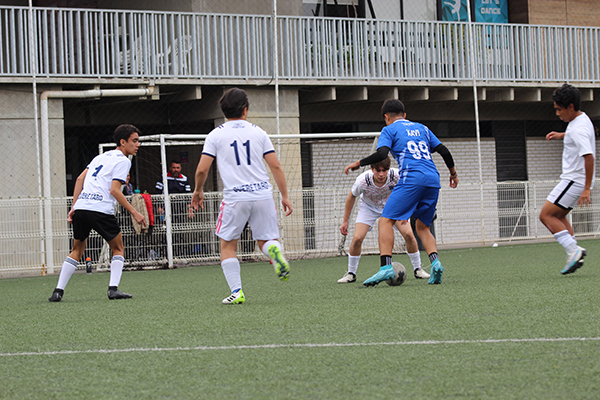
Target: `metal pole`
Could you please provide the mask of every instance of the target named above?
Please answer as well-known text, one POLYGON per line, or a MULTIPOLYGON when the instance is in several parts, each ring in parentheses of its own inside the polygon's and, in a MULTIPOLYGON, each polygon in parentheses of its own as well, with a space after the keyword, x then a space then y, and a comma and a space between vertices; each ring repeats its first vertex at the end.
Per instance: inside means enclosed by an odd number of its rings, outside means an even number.
POLYGON ((38 182, 39 213, 40 247, 40 261, 42 265, 42 275, 45 275, 44 259, 45 261, 45 247, 44 211, 44 205, 42 197, 42 183, 41 179, 42 173, 41 166, 40 143, 38 119, 37 77, 36 72, 36 64, 34 32, 33 15, 32 0, 29 0, 29 36, 30 62, 32 81, 34 112, 34 127, 36 150, 37 178, 38 182))
POLYGON ((168 189, 167 168, 167 164, 165 142, 165 135, 160 135, 161 155, 162 172, 164 204, 164 208, 166 228, 167 253, 168 267, 173 269, 173 243, 172 236, 171 203, 168 189))
POLYGON ((476 130, 477 147, 479 172, 480 190, 481 217, 482 231, 482 241, 485 246, 485 231, 484 208, 484 194, 483 181, 482 164, 481 149, 480 130, 477 87, 476 78, 475 47, 474 49, 474 31, 471 16, 471 12, 470 1, 467 1, 467 12, 469 32, 469 40, 471 56, 472 82, 474 97, 474 106, 476 130))
MULTIPOLYGON (((279 83, 278 70, 279 66, 278 43, 278 32, 277 25, 278 27, 277 16, 277 0, 273 0, 272 4, 273 18, 273 50, 272 52, 273 56, 273 60, 275 92, 276 125, 276 133, 280 135, 280 124, 279 93, 279 83)), ((278 152, 278 156, 280 156, 279 151, 278 152)))

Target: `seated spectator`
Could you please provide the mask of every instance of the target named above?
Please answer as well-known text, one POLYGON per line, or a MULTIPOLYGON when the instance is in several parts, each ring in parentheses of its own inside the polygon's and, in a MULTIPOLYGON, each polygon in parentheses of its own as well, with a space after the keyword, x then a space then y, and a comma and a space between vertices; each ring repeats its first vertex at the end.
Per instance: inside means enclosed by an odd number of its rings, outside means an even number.
POLYGON ((130 176, 130 172, 127 176, 126 182, 123 184, 122 189, 123 194, 127 196, 127 195, 131 195, 134 194, 134 190, 133 186, 130 182, 131 174, 130 176))
MULTIPOLYGON (((170 166, 169 171, 167 174, 168 190, 169 194, 182 193, 191 193, 191 188, 188 179, 185 175, 181 174, 181 165, 178 161, 172 160, 170 166)), ((157 182, 155 187, 156 191, 156 194, 162 194, 164 191, 164 189, 162 180, 157 182)))

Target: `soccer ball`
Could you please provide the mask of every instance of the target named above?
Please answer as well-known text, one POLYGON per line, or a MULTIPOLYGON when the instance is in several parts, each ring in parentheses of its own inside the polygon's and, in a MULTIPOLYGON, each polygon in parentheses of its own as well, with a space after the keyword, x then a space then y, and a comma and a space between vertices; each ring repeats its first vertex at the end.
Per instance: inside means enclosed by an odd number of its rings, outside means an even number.
POLYGON ((398 286, 404 283, 406 279, 407 275, 405 267, 400 263, 398 262, 392 262, 392 266, 396 275, 393 278, 386 280, 386 283, 391 286, 398 286))

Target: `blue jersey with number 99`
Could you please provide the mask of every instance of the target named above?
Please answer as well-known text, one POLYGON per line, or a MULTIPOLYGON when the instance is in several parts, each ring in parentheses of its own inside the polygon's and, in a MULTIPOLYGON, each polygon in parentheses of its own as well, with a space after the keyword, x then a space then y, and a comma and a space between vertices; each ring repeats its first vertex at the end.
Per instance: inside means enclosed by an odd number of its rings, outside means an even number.
POLYGON ((397 184, 412 184, 420 186, 441 188, 440 184, 439 173, 432 158, 432 150, 442 142, 431 132, 431 130, 422 124, 403 119, 399 119, 382 129, 378 142, 378 148, 385 147, 389 147, 392 154, 398 164, 399 168, 400 178, 397 184))

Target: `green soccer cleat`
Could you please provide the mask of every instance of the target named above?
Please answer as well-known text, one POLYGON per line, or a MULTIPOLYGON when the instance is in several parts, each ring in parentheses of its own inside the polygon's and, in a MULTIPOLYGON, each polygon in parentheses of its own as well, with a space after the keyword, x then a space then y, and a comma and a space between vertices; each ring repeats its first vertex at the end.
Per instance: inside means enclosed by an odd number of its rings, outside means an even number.
POLYGON ((245 297, 242 290, 241 289, 235 292, 234 292, 229 296, 222 301, 223 304, 241 304, 245 303, 245 297))
POLYGON ((431 274, 428 281, 428 284, 440 284, 442 283, 442 279, 443 267, 439 259, 437 259, 432 263, 431 268, 431 274))
POLYGON ((389 265, 381 266, 379 271, 374 275, 363 282, 363 285, 368 286, 374 286, 382 282, 392 278, 395 276, 395 272, 393 268, 392 264, 387 264, 389 265))
POLYGON ((271 245, 268 249, 269 254, 272 260, 274 265, 275 271, 280 280, 285 281, 289 279, 290 268, 288 263, 281 251, 276 245, 271 245))

